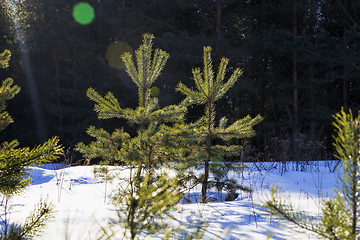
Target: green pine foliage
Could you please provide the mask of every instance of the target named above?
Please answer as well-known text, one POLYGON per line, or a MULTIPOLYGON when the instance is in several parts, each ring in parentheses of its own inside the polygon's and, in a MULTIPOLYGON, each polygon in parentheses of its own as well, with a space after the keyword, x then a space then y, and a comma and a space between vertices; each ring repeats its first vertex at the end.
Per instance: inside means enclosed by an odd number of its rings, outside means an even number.
POLYGON ((13 122, 13 120, 7 111, 5 111, 6 105, 6 101, 11 99, 20 91, 20 87, 16 86, 12 86, 13 82, 14 81, 10 78, 6 78, 2 83, 2 85, 0 89, 1 93, 3 94, 0 100, 0 131, 4 130, 9 124, 13 122))
MULTIPOLYGON (((88 88, 87 95, 95 104, 94 109, 100 119, 120 118, 126 119, 128 124, 137 129, 136 135, 132 136, 122 129, 116 129, 111 134, 103 129, 98 129, 93 126, 89 127, 87 133, 96 140, 89 144, 79 143, 76 148, 80 152, 87 158, 101 158, 105 164, 123 164, 128 167, 130 174, 128 178, 123 181, 113 198, 114 203, 122 210, 119 214, 119 224, 125 228, 124 236, 136 239, 142 232, 155 233, 168 227, 162 221, 172 207, 181 199, 180 188, 181 183, 192 177, 186 174, 179 179, 170 178, 157 167, 162 166, 167 166, 174 162, 178 165, 197 166, 200 162, 205 161, 205 176, 201 181, 203 188, 203 202, 207 202, 206 191, 208 185, 209 167, 212 157, 217 156, 224 157, 240 155, 241 147, 234 145, 213 145, 212 140, 219 139, 226 141, 253 136, 255 132, 253 126, 262 120, 260 115, 254 118, 248 116, 228 125, 225 116, 220 121, 219 126, 215 128, 215 102, 226 94, 241 74, 240 70, 236 69, 228 81, 224 82, 228 59, 222 58, 216 78, 212 69, 211 52, 211 47, 204 48, 204 66, 203 74, 199 68, 193 70, 197 91, 192 90, 180 83, 176 89, 185 94, 186 98, 179 105, 172 105, 160 108, 158 99, 151 95, 151 88, 163 69, 169 56, 166 52, 158 49, 153 52, 152 45, 153 36, 149 34, 144 34, 143 42, 133 55, 128 52, 121 56, 125 64, 126 71, 138 88, 139 106, 135 109, 127 108, 123 109, 114 95, 110 92, 102 96, 93 88, 88 88), (186 108, 192 104, 205 104, 205 115, 195 122, 186 124, 185 120, 186 108)), ((113 236, 109 229, 104 229, 104 238, 113 236)))
POLYGON ((33 149, 27 147, 21 148, 16 147, 20 144, 15 140, 10 142, 5 142, 1 144, 0 149, 0 193, 4 195, 9 196, 20 193, 24 189, 31 183, 31 179, 26 177, 28 174, 27 168, 33 165, 37 165, 52 161, 56 159, 63 154, 62 146, 58 145, 59 140, 56 136, 43 144, 38 146, 33 149))
POLYGON ((336 157, 342 161, 343 170, 339 174, 335 191, 335 197, 328 200, 323 201, 322 215, 320 218, 320 224, 312 217, 307 215, 301 211, 296 211, 292 205, 286 203, 286 200, 280 198, 277 188, 273 188, 270 199, 266 203, 266 207, 270 213, 281 217, 304 229, 311 231, 317 234, 322 238, 336 240, 344 239, 355 240, 359 233, 358 227, 359 211, 360 171, 360 160, 359 156, 360 152, 360 115, 354 119, 351 110, 346 114, 343 109, 332 117, 336 118, 333 125, 337 134, 334 138, 335 140, 334 145, 337 152, 336 157))
MULTIPOLYGON (((10 207, 9 202, 11 197, 23 191, 32 182, 29 177, 28 167, 37 164, 42 164, 54 160, 63 154, 63 148, 58 144, 59 138, 55 137, 42 144, 32 149, 26 147, 18 148, 19 142, 16 140, 1 143, 0 148, 0 194, 3 200, 2 203, 4 210, 1 220, 3 223, 0 235, 0 239, 30 239, 34 236, 44 227, 46 220, 50 217, 53 210, 51 205, 41 200, 33 212, 23 224, 13 224, 8 221, 10 207)), ((6 101, 11 99, 20 91, 20 87, 13 85, 13 80, 7 77, 3 82, 0 88, 0 130, 6 128, 13 120, 6 110, 6 101)), ((1 67, 4 68, 8 66, 8 62, 11 55, 7 49, 4 53, 0 54, 0 59, 1 67)))
POLYGON ((151 165, 164 160, 159 158, 162 153, 161 141, 164 133, 160 133, 160 128, 163 123, 170 123, 183 122, 186 111, 186 106, 182 105, 171 105, 160 109, 158 99, 151 96, 150 89, 152 85, 161 72, 169 55, 164 51, 156 49, 152 57, 152 42, 153 36, 145 33, 143 43, 135 53, 136 67, 131 54, 125 53, 122 57, 126 67, 126 70, 138 87, 139 103, 136 109, 127 108, 125 109, 121 108, 119 102, 111 92, 107 93, 104 97, 92 88, 88 88, 87 95, 95 104, 94 110, 100 119, 120 118, 127 119, 129 126, 137 126, 137 136, 131 136, 122 129, 117 129, 111 134, 103 129, 97 129, 92 126, 86 132, 97 140, 87 145, 80 143, 77 145, 77 149, 87 157, 92 158, 101 157, 105 162, 112 163, 123 163, 127 165, 140 165, 145 164, 146 168, 152 167, 151 165))
POLYGON ((336 199, 328 203, 328 213, 330 218, 323 217, 323 222, 328 221, 328 224, 324 224, 326 227, 326 233, 335 236, 331 239, 355 239, 358 233, 359 208, 360 176, 360 127, 360 115, 354 118, 350 109, 347 115, 342 108, 342 111, 334 115, 335 120, 334 125, 337 134, 334 145, 337 152, 336 157, 342 160, 343 166, 343 172, 339 177, 337 182, 336 199), (337 220, 342 224, 338 226, 334 225, 336 215, 344 218, 337 220))
MULTIPOLYGON (((140 233, 145 232, 149 235, 159 232, 159 230, 168 230, 167 224, 170 216, 170 211, 182 196, 178 190, 178 186, 175 178, 169 178, 165 173, 161 174, 156 174, 153 168, 152 170, 147 171, 140 181, 136 177, 131 177, 126 180, 126 188, 119 188, 114 198, 114 202, 122 211, 118 213, 120 225, 129 230, 130 239, 134 239, 140 233), (122 215, 123 211, 127 216, 122 215)), ((125 237, 126 232, 124 234, 125 237)))
POLYGON ((9 61, 11 56, 11 52, 8 50, 6 50, 2 53, 0 53, 0 68, 6 68, 10 65, 8 63, 9 61))
POLYGON ((195 128, 191 132, 194 134, 196 142, 196 150, 192 152, 192 158, 196 159, 197 163, 204 161, 205 169, 203 179, 201 180, 202 186, 202 202, 207 202, 207 190, 211 158, 214 156, 227 157, 240 155, 242 147, 238 145, 225 145, 213 144, 213 140, 220 139, 224 141, 228 141, 232 139, 246 138, 254 136, 255 132, 253 126, 262 121, 262 117, 258 115, 254 118, 247 116, 234 122, 234 123, 228 126, 226 117, 221 118, 218 127, 215 126, 216 113, 215 109, 216 101, 223 97, 226 93, 235 83, 241 75, 241 70, 237 68, 226 82, 224 81, 227 70, 229 59, 221 58, 216 78, 214 74, 211 56, 211 47, 204 47, 203 64, 205 65, 202 72, 200 68, 196 68, 192 71, 195 84, 196 90, 189 88, 180 82, 177 87, 177 90, 183 93, 187 97, 187 101, 191 103, 205 105, 204 116, 195 124, 195 128))
POLYGON ((0 239, 13 240, 13 239, 20 240, 24 240, 33 239, 33 237, 40 235, 41 229, 45 227, 46 222, 52 217, 53 210, 53 206, 45 201, 40 200, 32 213, 26 219, 25 223, 21 224, 15 224, 5 225, 4 231, 8 234, 3 234, 0 239))
MULTIPOLYGON (((184 116, 187 110, 185 105, 172 105, 160 108, 158 98, 151 96, 150 89, 162 71, 169 56, 165 51, 158 49, 153 51, 152 46, 153 34, 143 34, 143 42, 133 55, 127 52, 121 57, 125 64, 126 71, 138 88, 139 103, 136 109, 127 108, 123 109, 113 94, 109 92, 104 97, 92 88, 88 88, 87 95, 95 104, 95 111, 100 119, 119 118, 126 119, 130 126, 137 127, 136 135, 132 136, 122 129, 117 129, 112 133, 93 127, 89 127, 88 134, 97 139, 89 144, 79 143, 76 148, 80 152, 87 158, 101 158, 107 164, 123 164, 129 167, 130 175, 120 186, 113 199, 115 204, 123 211, 119 215, 119 223, 127 229, 124 234, 132 239, 136 238, 140 232, 154 233, 165 228, 167 224, 161 224, 161 219, 166 216, 168 212, 181 198, 176 182, 165 174, 155 171, 159 165, 165 163, 170 160, 167 142, 165 140, 163 126, 169 123, 179 123, 184 121, 184 116)), ((104 238, 112 236, 104 228, 104 238)))

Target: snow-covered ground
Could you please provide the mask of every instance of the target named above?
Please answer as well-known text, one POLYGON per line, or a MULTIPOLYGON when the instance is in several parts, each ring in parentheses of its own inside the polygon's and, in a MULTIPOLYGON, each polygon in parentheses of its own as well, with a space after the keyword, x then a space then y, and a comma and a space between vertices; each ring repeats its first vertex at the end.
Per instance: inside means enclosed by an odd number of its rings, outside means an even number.
MULTIPOLYGON (((272 233, 271 239, 317 239, 317 237, 305 232, 299 232, 285 221, 272 218, 261 208, 269 195, 271 186, 278 186, 285 190, 284 198, 315 217, 319 215, 323 197, 329 197, 333 192, 337 173, 331 173, 336 161, 326 161, 324 162, 316 162, 304 172, 293 170, 291 164, 287 165, 289 170, 284 174, 280 173, 280 165, 271 163, 261 163, 253 164, 241 174, 230 173, 233 177, 237 178, 238 182, 253 189, 253 194, 241 192, 235 201, 227 202, 211 202, 207 204, 195 203, 187 203, 179 204, 173 214, 176 219, 169 222, 174 226, 184 225, 187 230, 195 228, 198 223, 206 222, 207 226, 204 239, 267 239, 268 234, 272 233)), ((93 170, 94 166, 78 166, 66 168, 59 168, 52 165, 43 168, 35 167, 31 168, 33 183, 25 192, 12 198, 11 221, 23 221, 34 208, 35 204, 42 198, 52 202, 56 211, 53 218, 47 225, 41 236, 35 239, 54 240, 61 240, 68 239, 85 240, 96 239, 101 235, 100 227, 107 227, 109 222, 117 219, 117 210, 110 202, 110 197, 105 198, 105 183, 94 177, 93 170)), ((196 189, 190 193, 194 197, 200 199, 200 189, 196 189)), ((115 227, 114 230, 120 233, 111 239, 122 239, 121 229, 115 227)), ((107 194, 114 188, 116 183, 108 183, 107 194)), ((210 193, 215 197, 219 194, 215 191, 210 193)), ((126 171, 120 173, 125 175, 126 171)))

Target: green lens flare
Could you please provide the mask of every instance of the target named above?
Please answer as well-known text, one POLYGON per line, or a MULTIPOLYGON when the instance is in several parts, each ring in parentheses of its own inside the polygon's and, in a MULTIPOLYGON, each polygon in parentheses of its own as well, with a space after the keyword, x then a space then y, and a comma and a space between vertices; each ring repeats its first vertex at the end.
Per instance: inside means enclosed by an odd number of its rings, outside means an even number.
POLYGON ((77 22, 83 25, 87 25, 91 23, 93 20, 95 16, 95 13, 93 7, 89 4, 85 2, 78 2, 74 7, 73 12, 73 16, 76 22, 77 22))
POLYGON ((154 87, 151 88, 150 91, 151 96, 156 97, 158 96, 160 92, 159 88, 158 88, 154 86, 154 87))
POLYGON ((124 63, 120 57, 122 55, 126 52, 128 52, 133 53, 133 49, 125 42, 121 41, 117 41, 110 45, 107 49, 106 56, 105 56, 110 66, 111 66, 118 69, 122 69, 125 67, 124 63))

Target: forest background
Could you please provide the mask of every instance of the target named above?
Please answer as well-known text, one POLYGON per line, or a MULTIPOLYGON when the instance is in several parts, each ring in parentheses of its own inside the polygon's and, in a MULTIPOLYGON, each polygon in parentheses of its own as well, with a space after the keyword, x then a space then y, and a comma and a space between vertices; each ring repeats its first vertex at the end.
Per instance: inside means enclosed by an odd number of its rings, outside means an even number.
MULTIPOLYGON (((85 131, 91 125, 109 130, 121 126, 129 133, 133 132, 122 119, 99 120, 93 110, 93 104, 86 96, 86 90, 91 86, 102 95, 110 90, 119 100, 122 108, 135 107, 137 103, 137 87, 125 72, 121 62, 116 62, 111 54, 136 49, 140 44, 142 34, 148 32, 155 35, 154 47, 165 50, 170 56, 163 73, 154 85, 160 90, 158 96, 162 106, 179 103, 184 98, 181 93, 174 91, 179 81, 190 87, 194 84, 191 70, 195 67, 201 67, 203 46, 213 47, 212 58, 216 67, 222 55, 229 58, 229 75, 237 66, 244 71, 242 77, 217 105, 217 112, 220 117, 226 116, 230 123, 249 114, 253 117, 260 113, 265 119, 255 127, 258 136, 237 143, 245 146, 242 158, 246 161, 259 160, 296 161, 332 158, 332 115, 340 110, 341 106, 354 112, 360 109, 360 19, 360 5, 359 1, 337 0, 285 0, 281 1, 231 0, 178 0, 174 1, 156 0, 87 0, 95 11, 95 18, 89 25, 82 25, 76 22, 72 15, 76 0, 30 0, 22 1, 0 0, 0 52, 9 49, 12 54, 9 68, 0 71, 0 80, 10 76, 22 90, 8 105, 7 110, 16 121, 0 135, 1 141, 17 138, 22 146, 32 146, 40 144, 56 134, 64 146, 71 148, 79 142, 91 142, 85 131)), ((203 113, 201 107, 193 106, 187 114, 187 121, 198 119, 203 113)))

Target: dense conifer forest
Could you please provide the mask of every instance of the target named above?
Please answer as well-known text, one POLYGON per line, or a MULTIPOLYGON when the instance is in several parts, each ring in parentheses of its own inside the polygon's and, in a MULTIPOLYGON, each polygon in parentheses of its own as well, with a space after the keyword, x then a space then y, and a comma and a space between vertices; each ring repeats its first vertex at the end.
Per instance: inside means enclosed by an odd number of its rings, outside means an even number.
MULTIPOLYGON (((217 121, 226 116, 229 124, 247 115, 254 116, 260 114, 264 120, 255 126, 256 136, 245 140, 234 140, 233 144, 245 146, 242 154, 243 160, 308 160, 332 158, 332 115, 341 109, 359 111, 360 39, 360 5, 357 1, 337 0, 308 1, 300 0, 289 1, 227 0, 182 0, 172 1, 150 0, 87 0, 94 10, 94 18, 90 23, 80 24, 74 20, 73 13, 76 2, 67 0, 32 0, 22 1, 0 0, 0 53, 9 48, 12 55, 8 68, 0 70, 0 79, 11 77, 22 90, 7 106, 7 110, 16 121, 1 133, 1 142, 17 138, 22 146, 34 146, 42 143, 52 136, 59 136, 62 146, 73 148, 79 142, 89 143, 91 139, 85 132, 90 125, 108 130, 123 126, 125 131, 135 135, 135 131, 121 119, 99 120, 93 110, 93 103, 85 96, 89 86, 102 95, 111 90, 123 108, 135 108, 137 101, 137 87, 124 70, 124 64, 118 59, 122 53, 135 50, 141 43, 141 36, 146 32, 154 35, 154 47, 165 50, 170 56, 162 73, 153 86, 162 107, 181 102, 185 97, 175 89, 179 82, 189 87, 194 86, 192 68, 201 67, 203 46, 211 46, 214 66, 219 66, 221 56, 231 59, 227 70, 229 77, 235 68, 240 68, 244 73, 226 95, 216 103, 217 121)), ((189 123, 203 115, 203 106, 192 106, 186 116, 189 123)))

